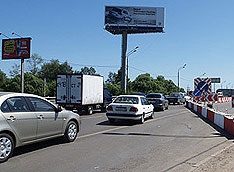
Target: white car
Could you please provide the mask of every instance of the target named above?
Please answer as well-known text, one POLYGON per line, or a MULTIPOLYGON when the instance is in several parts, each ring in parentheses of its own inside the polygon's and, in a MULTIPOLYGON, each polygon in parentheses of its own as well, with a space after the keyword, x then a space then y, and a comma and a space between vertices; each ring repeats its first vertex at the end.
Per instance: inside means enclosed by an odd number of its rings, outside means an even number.
POLYGON ((117 96, 114 100, 107 108, 107 110, 106 115, 110 123, 114 123, 116 119, 136 120, 143 124, 146 118, 153 118, 154 110, 154 106, 148 102, 146 98, 144 96, 134 95, 119 95, 121 96, 117 96))

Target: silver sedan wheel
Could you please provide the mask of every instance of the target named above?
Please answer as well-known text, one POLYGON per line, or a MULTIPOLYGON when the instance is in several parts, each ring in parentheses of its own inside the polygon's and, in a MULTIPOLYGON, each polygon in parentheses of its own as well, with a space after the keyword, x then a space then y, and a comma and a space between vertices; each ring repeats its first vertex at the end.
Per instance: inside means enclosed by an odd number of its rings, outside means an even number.
POLYGON ((4 162, 5 161, 12 155, 14 147, 14 144, 11 137, 9 135, 5 134, 1 134, 0 137, 0 162, 4 162))
POLYGON ((70 142, 74 141, 77 136, 78 131, 78 127, 76 123, 72 121, 70 122, 69 123, 67 127, 66 134, 65 132, 65 137, 68 142, 70 142))
POLYGON ((77 130, 76 125, 73 124, 69 126, 69 128, 68 135, 71 140, 72 140, 76 137, 77 133, 77 130))

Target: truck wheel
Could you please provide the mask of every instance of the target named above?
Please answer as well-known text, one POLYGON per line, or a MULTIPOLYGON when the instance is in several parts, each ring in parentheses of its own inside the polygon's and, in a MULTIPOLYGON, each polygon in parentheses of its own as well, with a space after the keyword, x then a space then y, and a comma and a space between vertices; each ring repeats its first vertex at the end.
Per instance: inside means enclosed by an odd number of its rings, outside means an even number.
POLYGON ((88 106, 87 111, 88 114, 91 115, 93 114, 93 107, 92 106, 88 106))
POLYGON ((7 161, 12 155, 13 154, 14 146, 14 142, 11 136, 7 134, 3 133, 1 134, 0 135, 0 147, 1 145, 0 150, 0 163, 7 161))

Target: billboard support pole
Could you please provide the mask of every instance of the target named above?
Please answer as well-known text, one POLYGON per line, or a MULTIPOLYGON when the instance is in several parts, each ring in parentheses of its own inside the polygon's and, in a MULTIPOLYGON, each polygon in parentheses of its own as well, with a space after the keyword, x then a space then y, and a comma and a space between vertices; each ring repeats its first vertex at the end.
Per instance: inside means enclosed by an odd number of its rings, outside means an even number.
POLYGON ((121 88, 124 92, 125 94, 126 92, 126 87, 127 89, 126 84, 127 80, 126 75, 126 60, 127 44, 127 33, 125 30, 122 34, 122 54, 121 61, 122 59, 121 65, 122 63, 121 68, 122 75, 121 80, 121 88))
POLYGON ((24 93, 24 58, 21 58, 21 92, 24 93))

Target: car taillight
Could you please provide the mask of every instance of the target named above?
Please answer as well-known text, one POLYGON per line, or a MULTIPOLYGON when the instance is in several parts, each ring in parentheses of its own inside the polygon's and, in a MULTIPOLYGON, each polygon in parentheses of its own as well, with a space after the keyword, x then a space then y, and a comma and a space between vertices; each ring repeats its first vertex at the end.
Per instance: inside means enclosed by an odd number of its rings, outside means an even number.
POLYGON ((129 111, 133 112, 137 112, 138 110, 139 109, 135 107, 131 107, 129 111))
POLYGON ((107 109, 109 111, 113 111, 113 110, 112 106, 108 106, 107 109))
POLYGON ((158 102, 163 103, 163 101, 161 100, 158 102))

